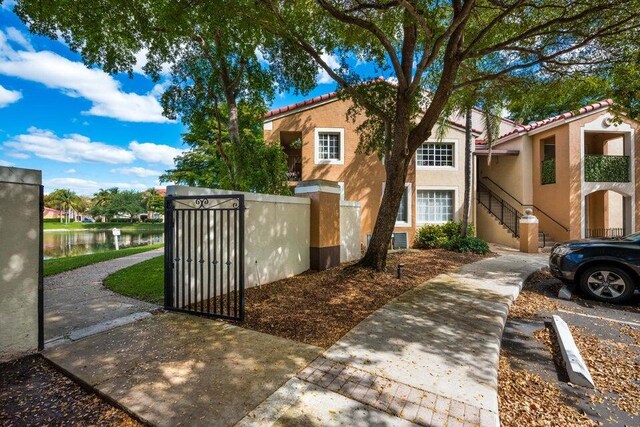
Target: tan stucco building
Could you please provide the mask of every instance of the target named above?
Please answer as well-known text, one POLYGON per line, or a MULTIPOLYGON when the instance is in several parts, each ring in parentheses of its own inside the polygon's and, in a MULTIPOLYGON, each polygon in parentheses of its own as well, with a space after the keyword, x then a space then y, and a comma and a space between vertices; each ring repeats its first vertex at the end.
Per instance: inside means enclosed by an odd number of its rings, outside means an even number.
MULTIPOLYGON (((484 144, 481 113, 475 110, 472 119, 475 139, 472 219, 480 236, 489 241, 518 247, 518 219, 529 206, 540 219, 540 227, 546 242, 600 235, 612 235, 636 230, 640 220, 636 201, 639 196, 635 180, 637 164, 634 143, 639 124, 623 118, 621 124, 614 123, 608 110, 612 102, 606 101, 582 109, 575 113, 568 113, 526 126, 520 126, 507 119, 500 121, 502 135, 489 153, 484 144), (626 174, 610 173, 611 168, 627 170, 626 174)), ((355 154, 360 139, 356 130, 361 121, 347 121, 346 114, 351 102, 331 93, 269 112, 264 119, 264 140, 282 145, 289 158, 289 176, 292 186, 301 180, 321 179, 339 182, 343 199, 361 202, 361 243, 366 246, 380 206, 385 178, 384 166, 376 155, 355 154)), ((427 223, 438 223, 461 219, 464 193, 464 128, 462 117, 451 117, 442 139, 425 141, 412 160, 405 187, 406 195, 399 210, 393 240, 395 247, 411 247, 417 227, 427 223)))
MULTIPOLYGON (((640 188, 636 179, 640 163, 637 151, 637 139, 640 123, 623 117, 617 122, 610 110, 613 101, 606 100, 566 113, 524 126, 520 126, 499 138, 493 149, 498 153, 489 163, 486 156, 478 157, 478 189, 484 187, 519 210, 532 208, 546 237, 556 241, 594 237, 615 237, 637 231, 640 225, 640 188)), ((493 241, 500 240, 504 232, 495 227, 479 227, 480 237, 493 241)))

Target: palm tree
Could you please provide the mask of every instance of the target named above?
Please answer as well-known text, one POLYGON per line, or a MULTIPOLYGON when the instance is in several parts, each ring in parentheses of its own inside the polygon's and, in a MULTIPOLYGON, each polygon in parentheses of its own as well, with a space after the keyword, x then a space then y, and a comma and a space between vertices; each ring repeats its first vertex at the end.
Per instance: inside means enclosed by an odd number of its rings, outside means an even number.
POLYGON ((94 194, 93 199, 93 211, 95 215, 100 215, 104 220, 105 216, 104 213, 106 209, 111 203, 115 194, 119 191, 117 187, 106 189, 99 189, 99 191, 94 194))
POLYGON ((71 209, 77 209, 81 202, 80 197, 74 192, 69 189, 57 189, 51 193, 51 199, 59 210, 65 210, 66 221, 67 225, 69 222, 69 215, 71 209))

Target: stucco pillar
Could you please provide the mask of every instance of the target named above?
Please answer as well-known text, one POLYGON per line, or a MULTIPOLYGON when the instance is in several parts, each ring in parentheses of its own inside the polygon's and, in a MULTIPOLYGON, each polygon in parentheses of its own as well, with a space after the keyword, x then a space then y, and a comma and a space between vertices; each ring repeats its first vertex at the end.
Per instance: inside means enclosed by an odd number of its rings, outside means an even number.
POLYGON ((310 209, 310 268, 316 270, 324 270, 340 264, 340 188, 337 182, 322 180, 301 181, 295 189, 295 195, 309 197, 311 202, 310 209))
POLYGON ((527 253, 539 253, 539 229, 538 218, 532 215, 532 209, 525 209, 525 215, 520 220, 519 224, 520 244, 520 251, 527 253))

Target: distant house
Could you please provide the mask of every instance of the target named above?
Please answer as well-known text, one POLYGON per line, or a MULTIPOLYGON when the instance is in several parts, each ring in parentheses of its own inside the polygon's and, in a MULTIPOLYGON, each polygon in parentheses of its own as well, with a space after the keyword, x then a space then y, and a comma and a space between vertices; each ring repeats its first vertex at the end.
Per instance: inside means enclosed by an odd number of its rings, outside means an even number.
POLYGON ((53 208, 47 207, 44 208, 43 217, 45 219, 60 219, 63 215, 64 217, 64 212, 53 208))

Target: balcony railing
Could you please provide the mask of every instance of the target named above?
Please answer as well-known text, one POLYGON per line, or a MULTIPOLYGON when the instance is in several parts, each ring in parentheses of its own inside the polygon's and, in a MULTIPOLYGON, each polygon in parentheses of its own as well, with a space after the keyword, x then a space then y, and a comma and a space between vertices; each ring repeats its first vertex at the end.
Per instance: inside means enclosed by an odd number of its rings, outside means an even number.
POLYGON ((630 182, 630 160, 629 156, 595 155, 586 155, 584 160, 585 182, 630 182))
POLYGON ((617 238, 625 236, 625 232, 623 228, 587 228, 585 231, 585 238, 617 238))
POLYGON ((555 159, 546 159, 541 162, 541 184, 543 185, 548 184, 552 184, 556 182, 556 174, 555 159))

